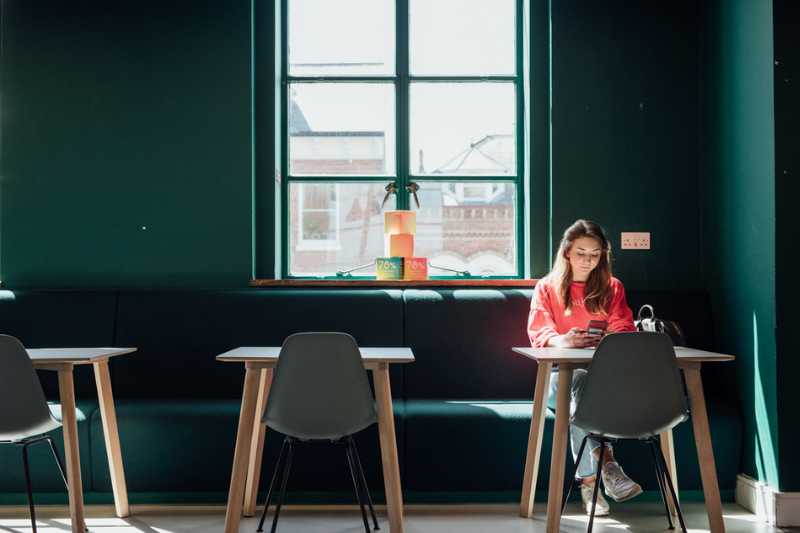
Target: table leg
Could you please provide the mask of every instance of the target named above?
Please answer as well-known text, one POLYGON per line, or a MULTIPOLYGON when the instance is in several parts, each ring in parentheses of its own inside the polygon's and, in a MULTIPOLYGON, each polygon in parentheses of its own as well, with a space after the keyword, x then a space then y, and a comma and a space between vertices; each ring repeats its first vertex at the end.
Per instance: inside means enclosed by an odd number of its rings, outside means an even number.
POLYGON ((539 362, 534 396, 532 417, 531 422, 524 475, 520 513, 521 517, 529 519, 532 515, 536 484, 537 480, 543 435, 547 398, 550 382, 552 363, 539 362))
POLYGON ((389 529, 391 533, 403 533, 403 507, 398 458, 390 384, 389 378, 388 363, 379 363, 373 372, 378 418, 382 462, 389 520, 389 529))
POLYGON ((686 382, 698 456, 709 523, 710 533, 724 533, 725 529, 721 508, 721 504, 706 408, 700 373, 700 364, 696 363, 683 369, 686 382))
POLYGON ((568 435, 570 403, 572 385, 573 369, 572 364, 559 363, 558 386, 551 465, 546 529, 546 533, 558 533, 560 526, 563 492, 568 435))
POLYGON ((246 372, 233 465, 229 494, 226 511, 224 533, 238 533, 242 511, 246 477, 256 411, 261 372, 261 368, 251 367, 246 365, 246 372))
MULTIPOLYGON (((676 493, 676 497, 679 502, 677 471, 675 457, 674 442, 672 430, 671 429, 660 434, 660 440, 661 446, 666 462, 666 467, 672 480, 672 483, 676 493)), ((667 500, 669 509, 672 516, 677 516, 677 511, 675 506, 669 493, 669 489, 667 489, 667 500)), ((664 481, 666 482, 666 475, 664 481)))
POLYGON ((62 426, 64 439, 66 468, 69 491, 69 502, 72 533, 84 533, 85 528, 84 509, 78 444, 77 421, 73 377, 73 364, 64 364, 62 368, 58 368, 58 377, 62 416, 62 426))
POLYGON ((93 363, 105 441, 117 517, 126 517, 130 515, 126 484, 125 479, 121 454, 119 435, 111 386, 108 360, 93 363))
POLYGON ((273 368, 262 369, 259 384, 259 392, 250 451, 243 508, 243 515, 249 517, 254 516, 257 499, 266 429, 266 425, 261 423, 267 398, 272 380, 273 368))

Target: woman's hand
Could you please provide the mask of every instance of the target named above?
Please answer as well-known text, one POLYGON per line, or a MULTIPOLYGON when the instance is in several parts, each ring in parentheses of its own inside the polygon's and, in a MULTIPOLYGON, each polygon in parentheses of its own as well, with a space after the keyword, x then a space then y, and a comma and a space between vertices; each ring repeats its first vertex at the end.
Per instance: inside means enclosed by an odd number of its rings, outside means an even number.
POLYGON ((597 345, 602 337, 598 336, 591 336, 583 330, 578 327, 574 327, 566 334, 553 337, 548 341, 548 345, 553 347, 572 348, 591 348, 597 346, 597 345))

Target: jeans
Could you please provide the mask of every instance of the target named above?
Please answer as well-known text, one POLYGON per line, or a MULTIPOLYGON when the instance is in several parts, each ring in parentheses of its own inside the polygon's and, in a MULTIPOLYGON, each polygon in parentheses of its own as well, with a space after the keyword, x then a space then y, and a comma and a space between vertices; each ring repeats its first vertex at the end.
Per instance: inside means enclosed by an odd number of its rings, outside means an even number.
MULTIPOLYGON (((586 446, 576 473, 576 479, 592 478, 596 476, 597 470, 597 459, 594 452, 600 445, 591 440, 587 440, 586 446)), ((587 372, 585 369, 574 369, 573 374, 570 404, 570 418, 574 413, 581 396, 587 372)), ((584 437, 587 435, 587 431, 569 424, 571 446, 573 454, 573 461, 577 460, 577 455, 584 437)), ((556 406, 558 379, 558 372, 554 370, 551 375, 550 386, 547 402, 547 407, 554 411, 556 406)), ((607 451, 611 452, 611 446, 607 446, 607 451)))

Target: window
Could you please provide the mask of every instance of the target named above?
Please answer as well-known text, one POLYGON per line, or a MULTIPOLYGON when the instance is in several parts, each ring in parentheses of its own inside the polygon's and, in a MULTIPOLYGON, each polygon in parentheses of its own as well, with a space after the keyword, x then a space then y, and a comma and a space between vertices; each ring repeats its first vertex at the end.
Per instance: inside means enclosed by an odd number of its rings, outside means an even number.
POLYGON ((414 256, 428 258, 430 277, 450 277, 466 273, 480 277, 522 277, 523 127, 520 20, 521 0, 284 0, 283 107, 285 111, 282 173, 284 177, 284 277, 334 276, 351 270, 354 277, 375 277, 374 259, 384 255, 383 212, 407 208, 418 212, 414 256))

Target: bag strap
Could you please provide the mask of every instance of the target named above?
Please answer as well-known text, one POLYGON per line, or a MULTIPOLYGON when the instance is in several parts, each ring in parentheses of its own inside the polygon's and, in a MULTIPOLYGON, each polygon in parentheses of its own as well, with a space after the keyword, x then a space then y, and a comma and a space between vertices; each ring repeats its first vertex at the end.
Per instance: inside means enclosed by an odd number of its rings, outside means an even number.
POLYGON ((639 321, 643 320, 642 316, 642 312, 646 309, 649 309, 650 314, 649 318, 655 320, 654 310, 652 306, 645 304, 640 309, 638 315, 638 319, 639 321))

